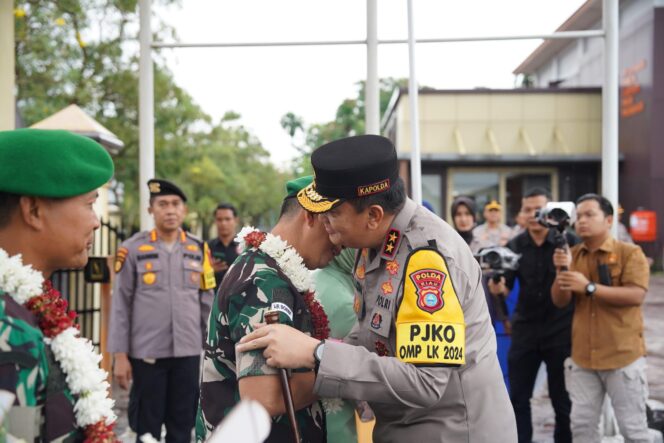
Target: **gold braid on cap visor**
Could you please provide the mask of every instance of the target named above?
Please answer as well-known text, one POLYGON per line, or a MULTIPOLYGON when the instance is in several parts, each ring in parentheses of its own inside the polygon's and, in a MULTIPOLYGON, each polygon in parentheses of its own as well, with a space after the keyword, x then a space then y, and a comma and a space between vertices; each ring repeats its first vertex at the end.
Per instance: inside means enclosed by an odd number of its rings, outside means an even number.
POLYGON ((322 213, 331 210, 341 199, 330 200, 317 193, 312 183, 298 192, 297 197, 300 204, 308 211, 316 213, 322 213))

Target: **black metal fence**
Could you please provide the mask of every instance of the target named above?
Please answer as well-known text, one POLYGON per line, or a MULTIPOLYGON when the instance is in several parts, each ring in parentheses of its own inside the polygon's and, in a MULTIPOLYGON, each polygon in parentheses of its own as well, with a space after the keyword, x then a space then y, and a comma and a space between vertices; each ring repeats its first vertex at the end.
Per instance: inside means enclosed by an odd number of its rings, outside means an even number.
MULTIPOLYGON (((51 278, 54 287, 60 291, 62 295, 69 303, 70 309, 75 310, 78 314, 77 322, 80 327, 82 335, 91 340, 95 347, 99 347, 101 332, 101 289, 99 284, 85 282, 84 271, 80 270, 63 270, 54 273, 51 278)), ((124 235, 120 227, 113 226, 110 221, 102 220, 100 228, 96 231, 91 256, 104 257, 110 257, 114 256, 120 243, 124 239, 124 235)))

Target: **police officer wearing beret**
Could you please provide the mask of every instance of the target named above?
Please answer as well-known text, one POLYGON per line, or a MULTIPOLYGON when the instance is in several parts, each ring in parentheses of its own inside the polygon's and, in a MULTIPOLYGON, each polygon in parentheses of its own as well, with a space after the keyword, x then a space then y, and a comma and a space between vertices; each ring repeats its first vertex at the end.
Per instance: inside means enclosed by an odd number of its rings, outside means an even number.
POLYGON ((373 437, 374 442, 515 442, 517 438, 514 416, 496 357, 496 342, 481 283, 481 270, 465 242, 447 223, 406 197, 404 183, 398 176, 398 166, 395 149, 389 140, 381 136, 368 135, 341 139, 320 147, 311 155, 316 181, 298 194, 298 200, 305 209, 319 214, 333 243, 359 249, 354 269, 356 291, 354 307, 359 321, 343 343, 316 340, 284 325, 264 325, 242 339, 238 350, 263 348, 268 364, 277 367, 314 367, 316 372, 314 392, 321 397, 367 400, 375 412, 376 420, 373 437))
MULTIPOLYGON (((30 266, 47 280, 55 270, 81 268, 86 264, 94 232, 100 225, 93 207, 98 195, 97 190, 112 177, 114 169, 110 156, 99 144, 88 138, 65 131, 26 129, 0 132, 0 389, 15 395, 13 405, 4 420, 5 430, 19 441, 39 442, 56 441, 83 441, 85 435, 74 410, 74 397, 60 365, 56 360, 50 343, 46 343, 41 320, 25 300, 28 294, 31 301, 35 297, 26 278, 32 273, 25 269, 10 276, 7 258, 11 257, 14 265, 30 266)), ((116 436, 109 434, 107 439, 114 440, 116 436)), ((5 437, 0 429, 0 441, 5 437)), ((42 291, 37 281, 37 291, 42 291)))
POLYGON ((108 348, 114 355, 114 376, 121 387, 127 389, 131 380, 129 423, 138 436, 149 433, 159 441, 163 423, 166 427, 166 442, 189 442, 194 424, 198 397, 199 365, 207 320, 213 297, 214 277, 206 244, 181 228, 186 212, 186 196, 180 188, 166 180, 153 179, 148 182, 150 193, 149 211, 155 222, 155 228, 150 231, 139 232, 123 243, 117 253, 115 264, 116 277, 114 282, 108 348))

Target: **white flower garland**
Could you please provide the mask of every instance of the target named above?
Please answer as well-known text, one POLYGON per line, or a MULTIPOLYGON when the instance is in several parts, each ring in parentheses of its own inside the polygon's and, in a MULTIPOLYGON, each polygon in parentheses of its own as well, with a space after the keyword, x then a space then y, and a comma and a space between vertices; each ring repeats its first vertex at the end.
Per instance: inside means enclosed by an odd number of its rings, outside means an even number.
MULTIPOLYGON (((102 356, 96 353, 90 341, 81 337, 79 331, 71 326, 52 338, 44 338, 45 343, 51 346, 55 359, 65 374, 68 387, 73 394, 78 396, 74 409, 78 426, 82 428, 97 423, 103 419, 107 425, 113 424, 117 417, 113 411, 114 401, 108 397, 108 391, 107 372, 99 367, 102 356)), ((35 270, 29 265, 23 265, 20 253, 10 258, 4 250, 0 248, 0 290, 8 294, 18 304, 23 305, 31 298, 42 294, 44 278, 41 273, 35 270)))
MULTIPOLYGON (((303 292, 309 291, 314 292, 314 286, 311 272, 305 266, 302 258, 293 247, 279 237, 267 232, 265 239, 258 248, 263 252, 274 259, 281 270, 286 275, 298 291, 303 292)), ((248 247, 244 239, 245 236, 255 231, 261 232, 255 228, 250 226, 246 226, 240 231, 235 240, 239 245, 241 251, 248 247)))

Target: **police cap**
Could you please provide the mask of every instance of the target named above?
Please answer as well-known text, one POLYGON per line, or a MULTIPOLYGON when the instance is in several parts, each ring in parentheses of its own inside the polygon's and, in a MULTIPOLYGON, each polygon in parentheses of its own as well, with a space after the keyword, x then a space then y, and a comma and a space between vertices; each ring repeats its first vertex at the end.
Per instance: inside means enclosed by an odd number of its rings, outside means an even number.
POLYGON ((337 140, 324 145, 313 152, 311 160, 315 175, 313 183, 300 191, 297 196, 298 200, 302 207, 311 212, 320 213, 326 212, 341 204, 347 199, 351 199, 369 196, 389 190, 398 178, 398 165, 396 151, 391 141, 385 137, 374 135, 362 135, 337 140))
POLYGON ((147 182, 150 193, 150 198, 155 197, 169 195, 175 195, 180 196, 183 202, 187 202, 187 198, 183 191, 179 187, 173 183, 169 181, 161 179, 152 179, 147 182))

